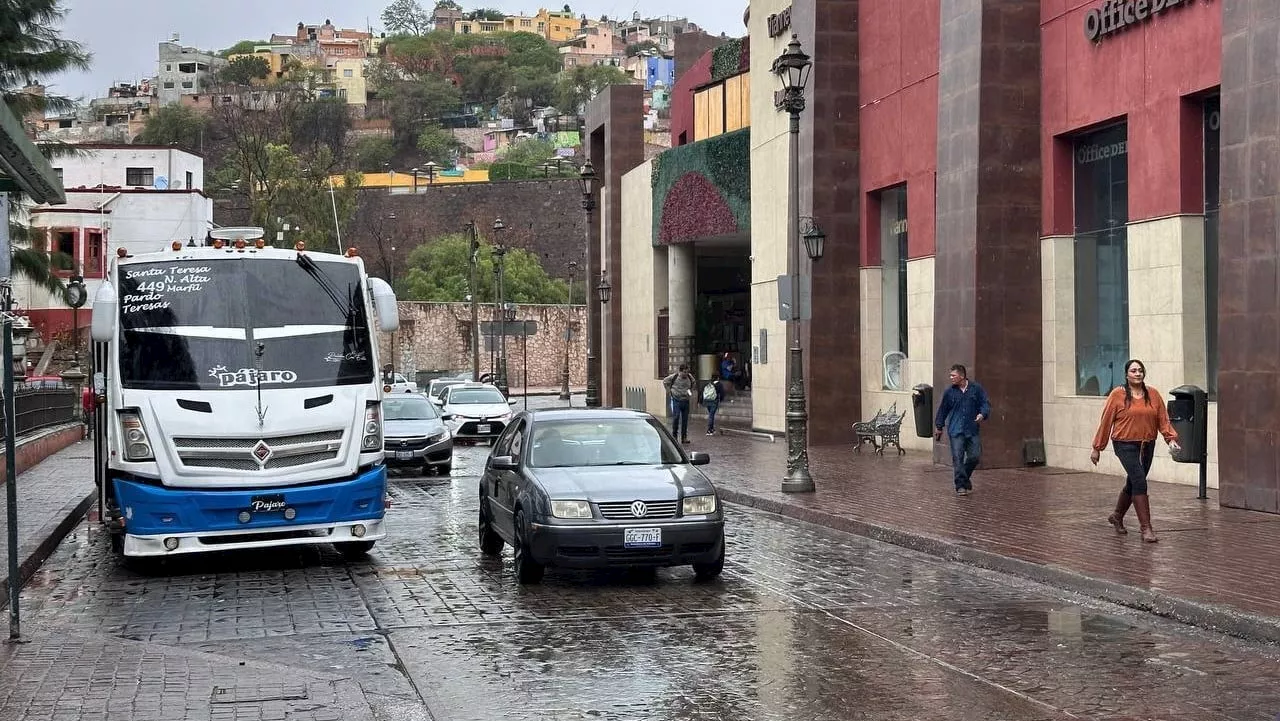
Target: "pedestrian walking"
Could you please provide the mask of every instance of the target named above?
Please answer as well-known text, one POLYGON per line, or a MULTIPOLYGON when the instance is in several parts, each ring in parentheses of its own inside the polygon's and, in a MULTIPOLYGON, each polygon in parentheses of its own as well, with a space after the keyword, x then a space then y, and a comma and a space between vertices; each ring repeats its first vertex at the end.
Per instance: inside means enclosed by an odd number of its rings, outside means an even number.
POLYGON ((681 364, 677 372, 666 377, 663 381, 672 410, 672 433, 681 439, 681 443, 688 443, 688 422, 693 389, 696 381, 688 369, 688 364, 681 364))
POLYGON ((701 393, 700 402, 707 411, 707 430, 706 435, 711 436, 715 435, 715 418, 718 408, 724 397, 724 388, 719 374, 713 374, 711 379, 703 388, 701 393))
POLYGON ((83 389, 81 396, 81 405, 83 413, 83 421, 86 426, 86 436, 91 437, 92 433, 94 419, 93 415, 96 404, 96 395, 93 388, 90 386, 83 389))
POLYGON ((1115 509, 1107 520, 1118 535, 1128 534, 1122 522, 1131 504, 1139 520, 1142 540, 1149 543, 1158 542, 1151 523, 1147 479, 1153 460, 1154 446, 1158 433, 1172 449, 1180 449, 1177 433, 1170 423, 1165 405, 1159 391, 1145 384, 1146 370, 1141 360, 1131 359, 1125 363, 1126 383, 1111 390, 1107 397, 1099 427, 1095 435, 1090 460, 1096 466, 1109 440, 1126 473, 1126 482, 1118 497, 1115 509))
POLYGON ((979 463, 981 455, 980 426, 990 415, 991 410, 987 394, 981 385, 969 379, 964 365, 956 364, 949 369, 950 387, 945 391, 936 415, 934 439, 940 441, 945 427, 949 439, 953 468, 953 475, 956 495, 967 496, 973 489, 971 477, 979 463))

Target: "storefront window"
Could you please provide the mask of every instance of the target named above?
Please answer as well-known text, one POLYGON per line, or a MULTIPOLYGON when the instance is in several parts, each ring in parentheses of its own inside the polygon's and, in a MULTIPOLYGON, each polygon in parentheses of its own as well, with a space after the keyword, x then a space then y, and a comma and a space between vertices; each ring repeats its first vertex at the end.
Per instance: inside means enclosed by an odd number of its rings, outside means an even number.
POLYGON ((1207 391, 1211 399, 1217 399, 1218 381, 1218 276, 1219 254, 1219 181, 1220 121, 1220 97, 1215 96, 1205 101, 1204 153, 1205 183, 1205 305, 1207 391))
POLYGON ((1075 292, 1077 394, 1092 396, 1104 395, 1124 381, 1124 363, 1128 356, 1127 201, 1127 127, 1121 124, 1079 137, 1074 145, 1075 292))
POLYGON ((907 216, 907 186, 903 184, 879 191, 882 274, 882 311, 883 349, 885 353, 899 352, 905 355, 908 349, 907 302, 908 225, 907 216))

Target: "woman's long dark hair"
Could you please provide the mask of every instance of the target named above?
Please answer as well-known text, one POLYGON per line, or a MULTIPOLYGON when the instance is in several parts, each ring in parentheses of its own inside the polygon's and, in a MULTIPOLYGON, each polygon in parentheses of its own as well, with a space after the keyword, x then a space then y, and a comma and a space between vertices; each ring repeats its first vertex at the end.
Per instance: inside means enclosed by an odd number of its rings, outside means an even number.
MULTIPOLYGON (((1133 398, 1132 386, 1128 380, 1128 373, 1130 368, 1133 364, 1137 364, 1143 373, 1144 381, 1146 372, 1145 365, 1139 359, 1130 359, 1124 364, 1125 374, 1125 380, 1124 384, 1126 396, 1125 403, 1125 407, 1128 408, 1133 398)), ((1151 404, 1150 394, 1148 391, 1145 382, 1140 382, 1139 385, 1142 389, 1145 402, 1149 407, 1151 404)))

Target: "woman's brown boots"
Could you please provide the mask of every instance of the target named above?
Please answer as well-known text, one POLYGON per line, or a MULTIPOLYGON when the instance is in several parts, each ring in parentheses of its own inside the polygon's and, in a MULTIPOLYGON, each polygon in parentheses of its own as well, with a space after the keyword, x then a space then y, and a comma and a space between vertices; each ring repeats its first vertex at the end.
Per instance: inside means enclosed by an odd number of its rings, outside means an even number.
POLYGON ((1145 494, 1132 496, 1132 503, 1139 520, 1141 529, 1142 541, 1149 543, 1156 543, 1158 540, 1152 528, 1149 505, 1149 497, 1145 494))
POLYGON ((1123 524, 1124 518, 1131 504, 1131 497, 1129 493, 1122 491, 1118 498, 1114 512, 1107 519, 1108 523, 1114 528, 1116 533, 1122 535, 1126 535, 1127 531, 1123 524))

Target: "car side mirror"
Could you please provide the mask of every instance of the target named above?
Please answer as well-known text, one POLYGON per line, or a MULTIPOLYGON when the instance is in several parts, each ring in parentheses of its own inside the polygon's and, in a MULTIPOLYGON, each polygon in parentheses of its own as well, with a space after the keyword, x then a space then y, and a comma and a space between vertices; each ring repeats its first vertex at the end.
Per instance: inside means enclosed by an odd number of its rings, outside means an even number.
POLYGON ((689 455, 689 461, 691 465, 705 465, 710 463, 710 455, 704 452, 691 452, 689 455))
POLYGON ((491 468, 495 470, 508 471, 513 471, 517 469, 518 465, 515 459, 511 456, 494 456, 491 462, 491 468))
POLYGON ((373 277, 369 281, 379 328, 382 332, 392 332, 398 329, 399 325, 398 308, 394 291, 389 284, 379 278, 373 277))
POLYGON ((104 282, 97 291, 92 308, 91 323, 91 338, 97 342, 107 342, 114 339, 116 328, 116 321, 118 310, 118 298, 114 288, 109 282, 104 282))
POLYGON ((440 406, 444 405, 442 399, 435 397, 431 397, 430 400, 434 405, 440 406))
POLYGON ((514 405, 517 403, 517 399, 513 398, 511 398, 507 400, 509 405, 514 405))
POLYGON ((453 415, 451 414, 442 414, 440 418, 444 421, 448 421, 453 420, 453 415))

